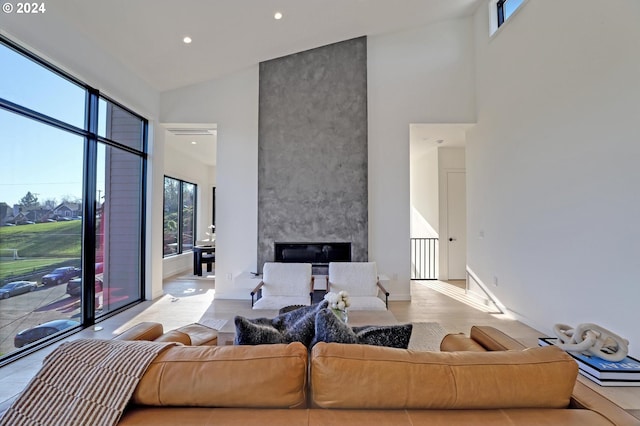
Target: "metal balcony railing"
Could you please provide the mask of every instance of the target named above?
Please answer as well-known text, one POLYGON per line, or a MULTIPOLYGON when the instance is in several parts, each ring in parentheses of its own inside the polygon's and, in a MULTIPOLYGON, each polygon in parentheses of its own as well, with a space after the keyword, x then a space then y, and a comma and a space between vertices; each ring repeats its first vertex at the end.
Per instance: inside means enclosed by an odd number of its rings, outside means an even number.
POLYGON ((437 280, 437 263, 436 259, 438 243, 438 238, 410 238, 411 250, 411 280, 437 280))

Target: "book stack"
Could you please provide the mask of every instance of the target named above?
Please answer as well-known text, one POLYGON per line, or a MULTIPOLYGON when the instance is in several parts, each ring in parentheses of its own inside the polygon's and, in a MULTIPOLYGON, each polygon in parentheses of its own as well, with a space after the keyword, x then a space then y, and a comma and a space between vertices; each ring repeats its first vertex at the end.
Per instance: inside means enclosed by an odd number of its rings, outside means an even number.
MULTIPOLYGON (((591 356, 573 352, 566 352, 575 359, 578 364, 580 373, 584 376, 596 383, 602 386, 640 386, 640 361, 632 357, 628 356, 621 361, 617 362, 607 361, 592 355, 591 356)), ((542 337, 538 339, 538 345, 543 346, 553 345, 558 342, 558 338, 544 338, 542 337)))

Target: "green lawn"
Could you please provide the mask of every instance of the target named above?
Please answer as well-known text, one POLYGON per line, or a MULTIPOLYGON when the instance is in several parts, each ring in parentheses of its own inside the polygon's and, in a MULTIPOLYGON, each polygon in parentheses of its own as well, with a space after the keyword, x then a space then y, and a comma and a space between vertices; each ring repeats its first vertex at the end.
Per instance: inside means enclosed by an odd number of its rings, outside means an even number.
POLYGON ((0 264, 0 281, 10 277, 44 269, 53 269, 59 266, 67 265, 80 266, 82 221, 78 220, 73 221, 24 225, 12 227, 0 227, 0 249, 17 249, 20 260, 10 260, 11 253, 5 250, 0 251, 0 256, 4 256, 0 264))
MULTIPOLYGON (((4 281, 4 280, 14 276, 19 276, 44 270, 50 271, 60 266, 80 266, 80 257, 76 258, 39 258, 15 260, 3 260, 0 264, 0 281, 4 281)), ((36 279, 28 279, 32 281, 36 279)))

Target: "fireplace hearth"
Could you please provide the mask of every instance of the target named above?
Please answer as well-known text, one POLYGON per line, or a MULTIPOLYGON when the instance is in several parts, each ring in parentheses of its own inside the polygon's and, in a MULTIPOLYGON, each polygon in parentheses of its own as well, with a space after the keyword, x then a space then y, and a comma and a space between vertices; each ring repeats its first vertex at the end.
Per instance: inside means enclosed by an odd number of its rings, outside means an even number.
POLYGON ((327 274, 329 262, 351 262, 351 242, 345 242, 294 243, 286 242, 274 242, 275 262, 296 263, 312 263, 312 274, 327 274))

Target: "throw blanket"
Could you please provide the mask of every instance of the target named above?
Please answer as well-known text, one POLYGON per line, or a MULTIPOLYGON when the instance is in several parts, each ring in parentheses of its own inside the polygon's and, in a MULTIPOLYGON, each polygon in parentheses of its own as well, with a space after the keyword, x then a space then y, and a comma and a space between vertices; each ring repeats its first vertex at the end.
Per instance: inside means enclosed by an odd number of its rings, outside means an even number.
POLYGON ((159 343, 143 341, 125 341, 85 339, 62 343, 56 350, 46 357, 40 370, 0 420, 1 425, 114 425, 118 422, 140 379, 154 358, 163 350, 174 343, 159 343))

